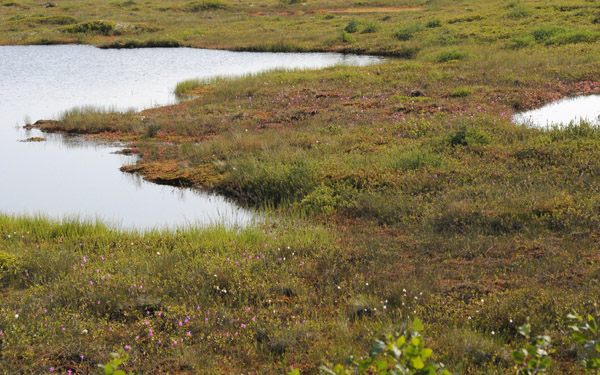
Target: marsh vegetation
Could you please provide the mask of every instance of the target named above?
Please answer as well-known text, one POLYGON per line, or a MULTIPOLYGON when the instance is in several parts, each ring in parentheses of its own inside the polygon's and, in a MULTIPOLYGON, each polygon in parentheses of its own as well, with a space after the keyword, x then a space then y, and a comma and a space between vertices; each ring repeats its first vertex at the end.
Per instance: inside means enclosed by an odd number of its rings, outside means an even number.
MULTIPOLYGON (((532 332, 551 335, 555 349, 550 374, 583 374, 577 363, 587 353, 566 338, 570 310, 598 315, 598 251, 600 148, 598 125, 585 121, 546 129, 512 123, 513 114, 568 96, 599 93, 598 1, 401 1, 382 1, 372 4, 331 1, 256 3, 219 2, 205 8, 177 2, 118 5, 100 2, 98 15, 87 14, 84 7, 51 9, 87 22, 94 18, 123 22, 156 23, 164 29, 150 33, 76 36, 80 42, 108 45, 132 39, 161 40, 167 37, 184 45, 253 50, 330 50, 402 56, 383 64, 364 67, 332 67, 316 71, 270 72, 237 79, 192 82, 180 86, 195 98, 172 107, 149 109, 141 114, 153 123, 152 138, 131 114, 89 113, 59 124, 63 131, 81 131, 89 123, 99 124, 100 134, 117 132, 140 152, 136 171, 150 179, 176 172, 191 185, 215 191, 279 218, 238 232, 216 227, 183 231, 135 233, 113 231, 99 225, 4 217, 0 223, 3 299, 0 315, 2 371, 44 373, 50 369, 89 371, 119 346, 129 353, 128 369, 143 373, 286 373, 292 365, 302 373, 316 374, 323 363, 342 363, 349 354, 364 353, 375 338, 403 331, 417 314, 427 326, 424 336, 435 355, 452 373, 501 374, 516 372, 510 352, 524 343, 518 328, 529 322, 532 332)), ((2 26, 0 38, 8 42, 72 41, 58 26, 26 26, 18 22, 2 26), (35 38, 23 30, 39 30, 35 38)), ((35 5, 25 3, 5 8, 16 15, 35 5)))

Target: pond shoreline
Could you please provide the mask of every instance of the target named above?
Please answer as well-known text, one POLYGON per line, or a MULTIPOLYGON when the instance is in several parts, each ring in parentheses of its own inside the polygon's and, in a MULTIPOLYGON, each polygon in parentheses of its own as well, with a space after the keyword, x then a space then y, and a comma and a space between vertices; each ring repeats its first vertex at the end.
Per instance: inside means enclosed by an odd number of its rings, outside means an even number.
MULTIPOLYGON (((164 163, 153 169, 142 167, 147 173, 140 173, 140 168, 130 164, 149 154, 140 153, 135 143, 153 144, 159 155, 164 148, 190 141, 189 137, 171 135, 164 138, 152 120, 153 113, 179 111, 190 103, 184 101, 178 106, 171 105, 176 100, 171 87, 182 80, 197 77, 204 78, 213 76, 255 74, 267 69, 311 69, 338 64, 363 64, 379 62, 378 58, 321 54, 261 54, 193 49, 169 49, 106 51, 87 45, 63 45, 57 46, 0 47, 2 67, 8 73, 0 81, 0 87, 11 87, 11 96, 2 101, 0 106, 3 113, 2 148, 7 156, 14 153, 24 155, 12 163, 4 164, 5 176, 15 184, 4 184, 0 190, 6 198, 0 209, 7 214, 39 213, 49 215, 97 215, 107 220, 134 217, 142 224, 154 218, 161 223, 174 216, 187 222, 209 215, 215 215, 215 220, 220 220, 232 210, 244 209, 229 199, 214 198, 219 192, 210 182, 219 178, 213 173, 185 167, 181 172, 179 163, 164 163), (64 128, 55 118, 75 120, 82 116, 87 118, 83 127, 64 128), (116 129, 112 126, 126 117, 132 126, 128 130, 116 129), (11 83, 20 78, 21 85, 14 91, 11 83), (40 70, 37 61, 53 63, 40 70), (34 145, 33 140, 40 141, 44 133, 48 141, 34 145), (141 214, 157 206, 156 214, 141 214), (95 197, 91 202, 85 198, 89 193, 95 197), (90 63, 83 62, 82 57, 89 56, 90 63), (44 180, 45 189, 39 185, 39 179, 44 180), (11 127, 24 122, 25 126, 11 127)), ((211 131, 193 139, 193 143, 209 138, 211 131)))
MULTIPOLYGON (((115 128, 110 128, 100 131, 71 128, 65 128, 60 121, 50 120, 41 120, 32 126, 44 132, 52 133, 56 132, 71 135, 77 135, 88 137, 93 140, 99 140, 124 143, 123 150, 135 150, 127 153, 137 155, 140 159, 140 164, 132 165, 125 165, 120 168, 122 172, 139 175, 145 180, 160 185, 198 189, 208 192, 221 194, 231 199, 240 198, 227 189, 219 188, 217 183, 223 176, 215 175, 211 169, 201 171, 199 175, 197 170, 192 173, 183 171, 170 163, 145 163, 138 147, 139 136, 132 135, 115 128)), ((600 93, 600 81, 588 81, 565 84, 561 82, 547 87, 540 86, 546 90, 536 91, 536 95, 523 94, 511 105, 512 111, 511 118, 521 112, 537 109, 554 102, 571 97, 592 95, 600 93)), ((141 110, 135 114, 158 112, 166 110, 170 112, 182 110, 190 103, 202 100, 202 98, 195 98, 176 104, 141 110)), ((207 140, 189 139, 183 138, 174 139, 172 145, 180 144, 187 141, 201 142, 207 140)), ((242 81, 245 78, 237 78, 242 81)), ((243 200, 238 202, 243 204, 243 200)), ((460 107, 456 110, 461 111, 460 107)))
POLYGON ((275 53, 335 53, 345 55, 351 55, 381 57, 404 59, 409 60, 413 59, 420 50, 413 48, 409 48, 397 50, 388 50, 377 48, 372 49, 368 48, 347 46, 326 48, 317 46, 313 47, 304 47, 300 46, 275 44, 253 45, 246 46, 242 45, 233 45, 227 46, 208 44, 188 44, 172 40, 152 40, 148 41, 126 40, 110 41, 112 42, 84 43, 75 39, 60 39, 60 40, 26 43, 5 43, 0 40, 0 46, 45 46, 78 45, 91 46, 96 48, 109 50, 113 49, 117 50, 124 49, 183 48, 202 49, 220 51, 240 52, 275 53))

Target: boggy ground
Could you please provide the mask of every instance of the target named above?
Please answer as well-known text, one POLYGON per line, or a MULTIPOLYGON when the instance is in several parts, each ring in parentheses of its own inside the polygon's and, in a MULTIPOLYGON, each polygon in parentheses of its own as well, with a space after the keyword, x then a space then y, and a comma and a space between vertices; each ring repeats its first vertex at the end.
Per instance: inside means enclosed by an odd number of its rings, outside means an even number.
MULTIPOLYGON (((454 373, 497 374, 513 373, 509 350, 523 344, 515 329, 529 319, 535 333, 549 333, 557 349, 550 374, 582 374, 576 362, 585 352, 568 340, 566 314, 571 310, 598 315, 600 131, 586 122, 544 131, 511 123, 515 111, 536 107, 564 96, 599 93, 598 3, 592 1, 550 2, 434 2, 401 3, 425 8, 396 15, 367 13, 355 16, 357 33, 342 32, 352 18, 337 23, 336 34, 349 39, 338 44, 362 50, 415 52, 400 59, 368 67, 337 67, 316 71, 274 72, 238 79, 219 79, 181 84, 179 92, 195 98, 174 106, 122 114, 73 110, 58 123, 41 123, 42 128, 127 141, 142 158, 136 166, 123 168, 162 183, 191 185, 221 192, 244 204, 261 208, 278 219, 240 231, 219 228, 191 229, 175 232, 123 233, 92 224, 54 223, 42 219, 0 218, 0 264, 2 285, 0 369, 6 373, 89 372, 112 350, 122 347, 132 355, 126 367, 139 373, 284 373, 292 365, 311 375, 323 362, 341 362, 350 354, 360 355, 379 334, 400 331, 415 314, 425 321, 427 342, 454 373), (392 18, 393 28, 361 33, 372 21, 384 26, 392 18)), ((265 7, 265 12, 282 12, 280 20, 304 20, 313 14, 280 3, 265 7)), ((232 47, 248 48, 245 41, 231 40, 232 47)), ((328 8, 317 1, 305 5, 317 9, 328 8)), ((291 42, 303 44, 303 30, 291 42)), ((266 33, 263 47, 275 41, 266 33)), ((340 3, 330 3, 329 9, 345 7, 340 3)), ((393 5, 384 1, 367 7, 393 5)), ((222 14, 239 9, 232 4, 222 14)))

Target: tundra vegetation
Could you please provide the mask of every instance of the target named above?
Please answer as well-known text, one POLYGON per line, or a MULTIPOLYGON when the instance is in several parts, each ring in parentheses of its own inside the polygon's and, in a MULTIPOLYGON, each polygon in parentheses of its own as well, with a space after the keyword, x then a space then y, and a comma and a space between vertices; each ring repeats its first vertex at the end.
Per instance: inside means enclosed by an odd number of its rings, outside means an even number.
POLYGON ((102 47, 185 46, 254 51, 337 51, 395 56, 384 63, 366 67, 334 67, 316 71, 276 71, 234 79, 225 77, 179 84, 177 92, 190 98, 175 106, 123 113, 82 108, 68 112, 59 123, 42 123, 43 130, 85 134, 128 142, 141 158, 137 165, 123 168, 157 181, 189 184, 223 194, 276 218, 242 229, 211 227, 166 231, 126 232, 95 223, 0 216, 0 371, 7 374, 90 373, 111 362, 110 353, 120 350, 119 369, 139 373, 282 374, 293 368, 300 374, 316 374, 368 349, 374 340, 398 347, 401 335, 417 315, 426 324, 417 343, 432 362, 455 374, 539 373, 527 367, 532 360, 550 374, 580 374, 597 363, 592 350, 571 341, 569 311, 599 316, 600 130, 592 123, 580 122, 542 130, 512 123, 512 114, 567 96, 600 92, 600 4, 597 0, 465 1, 318 0, 296 1, 60 1, 55 4, 26 0, 0 1, 0 41, 5 44, 91 43, 102 47))

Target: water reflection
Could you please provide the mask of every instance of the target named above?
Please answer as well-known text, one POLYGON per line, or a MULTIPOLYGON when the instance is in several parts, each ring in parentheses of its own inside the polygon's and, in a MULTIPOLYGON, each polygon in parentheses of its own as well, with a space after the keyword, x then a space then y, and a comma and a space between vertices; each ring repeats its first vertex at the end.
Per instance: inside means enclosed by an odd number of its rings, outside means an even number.
POLYGON ((600 95, 590 95, 588 96, 582 96, 563 99, 549 104, 537 109, 517 114, 512 118, 515 123, 544 128, 546 127, 566 125, 572 122, 577 123, 583 120, 595 125, 600 125, 600 95))

